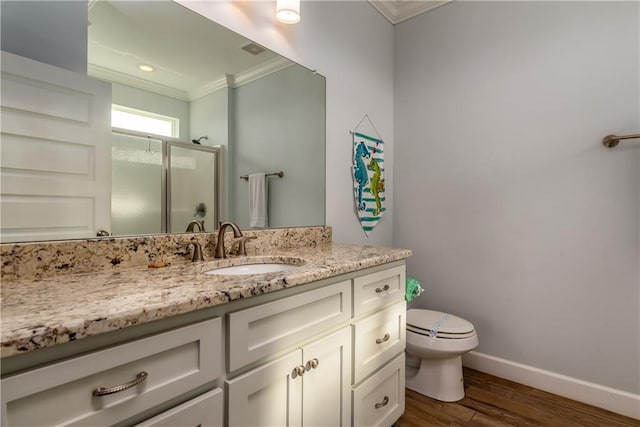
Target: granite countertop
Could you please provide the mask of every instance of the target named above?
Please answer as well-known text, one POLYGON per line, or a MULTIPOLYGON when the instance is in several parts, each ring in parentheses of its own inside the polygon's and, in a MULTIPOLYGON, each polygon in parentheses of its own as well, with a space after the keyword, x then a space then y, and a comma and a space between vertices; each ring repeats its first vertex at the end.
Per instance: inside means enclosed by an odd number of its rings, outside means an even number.
POLYGON ((82 273, 53 277, 7 280, 3 280, 1 287, 1 342, 0 357, 6 357, 136 325, 283 289, 407 258, 412 254, 411 250, 340 244, 326 244, 317 246, 274 251, 264 261, 293 258, 302 258, 307 262, 298 269, 275 273, 239 276, 207 275, 203 271, 241 261, 242 256, 225 260, 209 260, 198 263, 183 263, 161 268, 134 267, 113 272, 82 273))

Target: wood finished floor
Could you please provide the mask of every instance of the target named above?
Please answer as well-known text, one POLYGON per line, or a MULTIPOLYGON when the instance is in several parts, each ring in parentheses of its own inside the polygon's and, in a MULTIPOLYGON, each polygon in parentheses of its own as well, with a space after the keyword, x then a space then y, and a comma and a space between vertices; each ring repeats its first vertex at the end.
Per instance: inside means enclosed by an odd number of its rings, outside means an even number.
POLYGON ((511 426, 588 427, 640 427, 640 421, 626 417, 562 397, 470 369, 464 368, 465 396, 463 400, 453 403, 440 402, 421 395, 410 390, 406 390, 406 406, 404 415, 396 422, 395 427, 466 426, 490 426, 494 427, 511 426))

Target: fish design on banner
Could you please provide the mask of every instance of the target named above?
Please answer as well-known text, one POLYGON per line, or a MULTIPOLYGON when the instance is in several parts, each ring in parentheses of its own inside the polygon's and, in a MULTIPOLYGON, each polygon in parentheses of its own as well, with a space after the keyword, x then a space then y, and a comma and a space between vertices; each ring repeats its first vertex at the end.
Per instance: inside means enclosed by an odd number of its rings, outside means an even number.
POLYGON ((356 211, 363 231, 368 235, 375 227, 385 212, 384 177, 384 157, 383 140, 360 132, 353 131, 353 162, 352 166, 354 199, 356 211))

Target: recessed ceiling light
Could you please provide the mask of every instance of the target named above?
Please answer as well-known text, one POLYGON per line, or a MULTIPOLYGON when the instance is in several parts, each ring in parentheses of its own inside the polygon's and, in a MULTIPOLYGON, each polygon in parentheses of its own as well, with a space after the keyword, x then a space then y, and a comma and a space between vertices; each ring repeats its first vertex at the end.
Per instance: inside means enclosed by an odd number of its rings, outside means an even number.
POLYGON ((139 64, 138 67, 141 71, 150 72, 156 71, 155 70, 155 68, 153 66, 146 64, 139 64))

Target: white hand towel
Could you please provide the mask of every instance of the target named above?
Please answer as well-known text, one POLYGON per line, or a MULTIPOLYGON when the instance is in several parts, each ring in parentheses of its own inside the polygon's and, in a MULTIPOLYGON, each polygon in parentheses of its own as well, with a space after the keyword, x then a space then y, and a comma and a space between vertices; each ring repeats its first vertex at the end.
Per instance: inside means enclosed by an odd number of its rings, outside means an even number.
POLYGON ((250 227, 259 228, 265 228, 268 222, 267 213, 268 203, 267 182, 265 173, 258 173, 256 174, 250 174, 248 179, 249 193, 249 203, 250 227))

